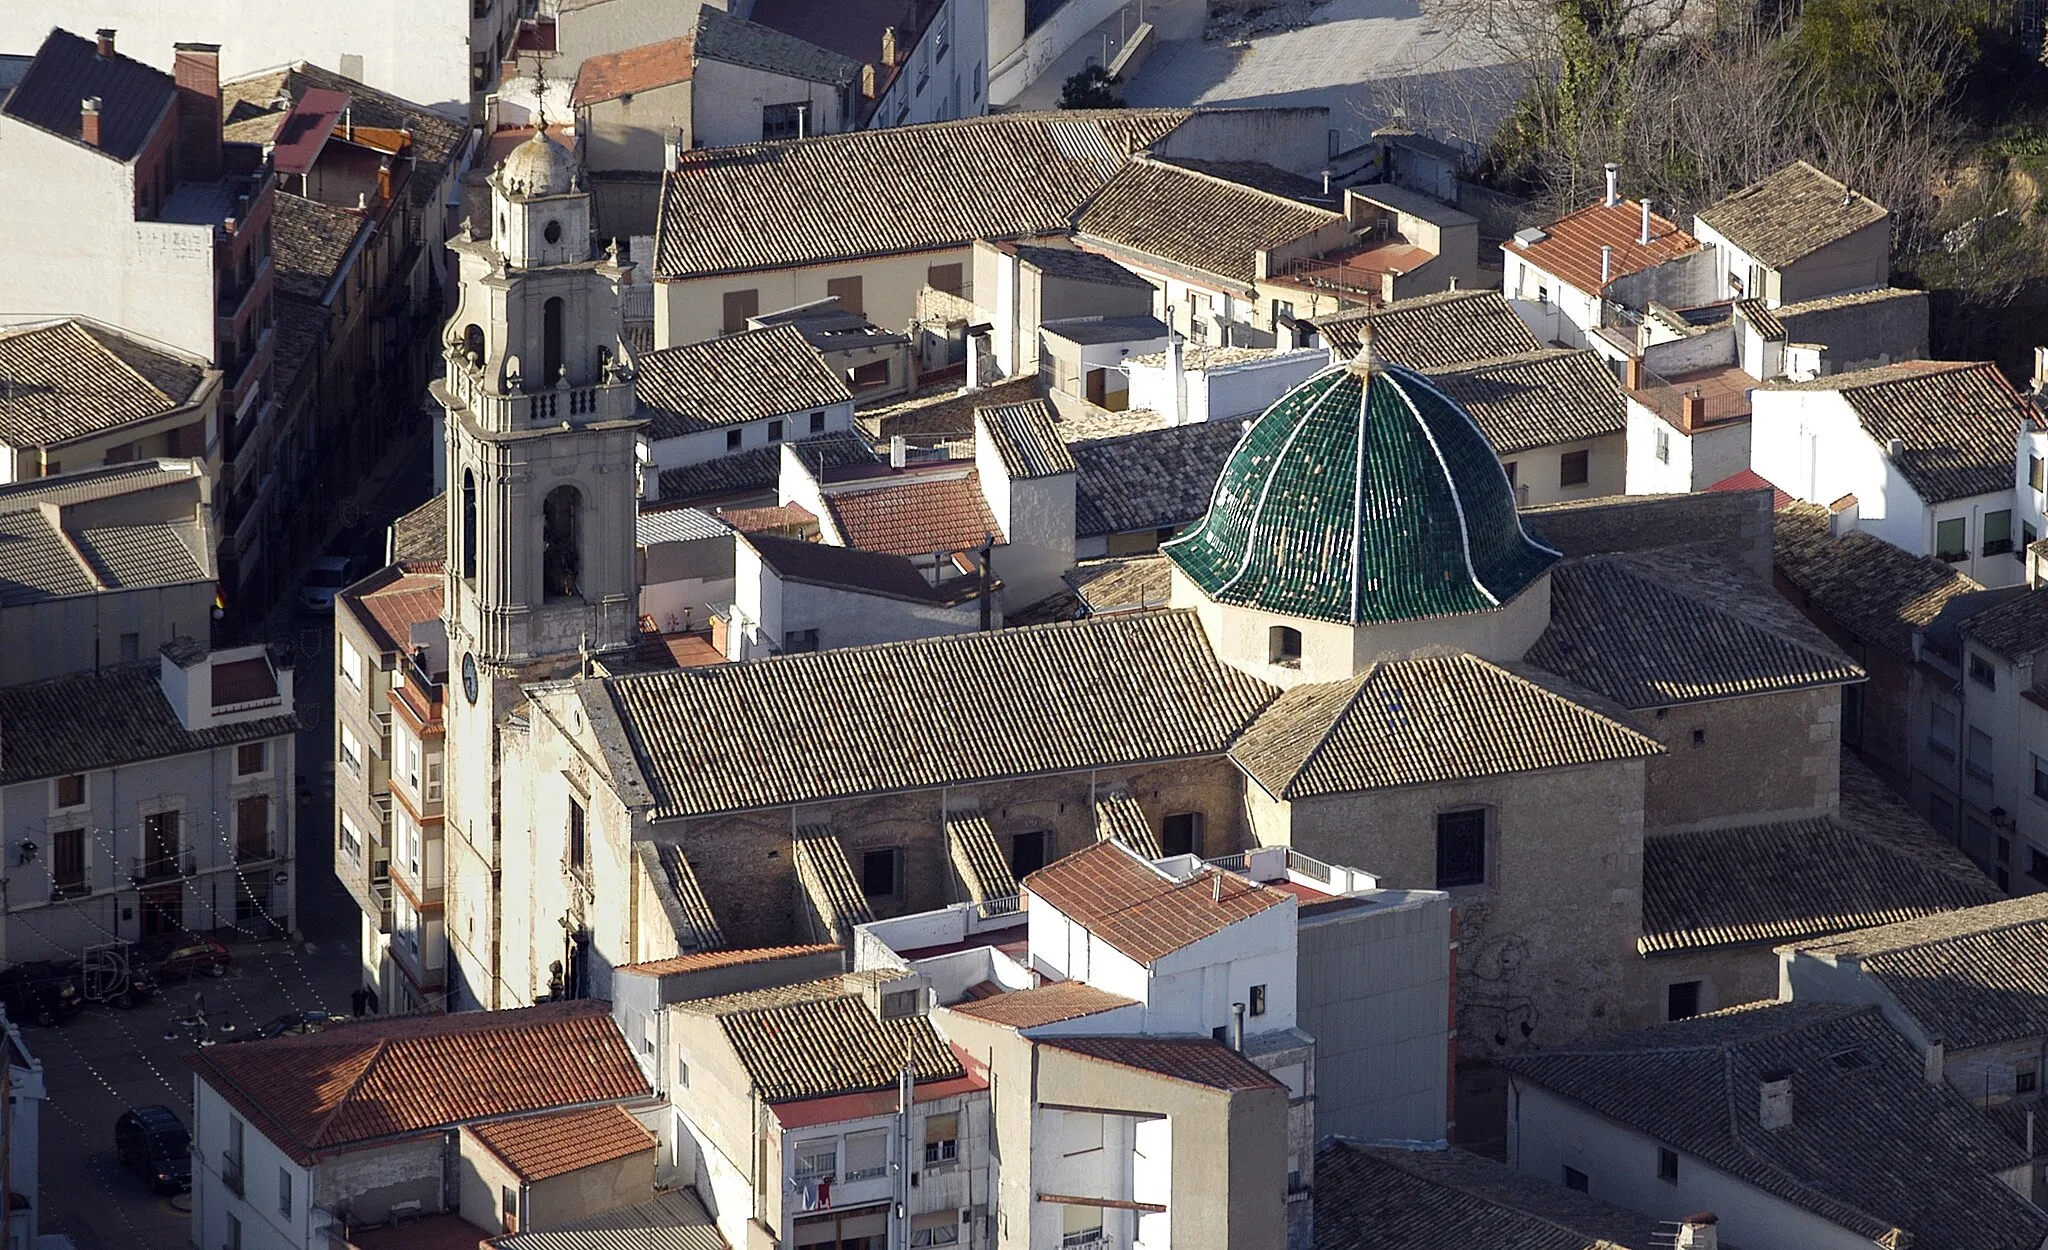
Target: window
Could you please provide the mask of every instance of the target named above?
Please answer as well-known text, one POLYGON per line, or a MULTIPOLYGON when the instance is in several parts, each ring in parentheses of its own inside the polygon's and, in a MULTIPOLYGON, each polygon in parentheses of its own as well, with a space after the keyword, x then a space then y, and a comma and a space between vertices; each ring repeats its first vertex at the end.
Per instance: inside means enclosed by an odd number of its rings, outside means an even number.
POLYGON ((353 774, 360 776, 362 772, 362 748, 360 740, 348 725, 342 724, 339 741, 341 763, 353 774))
POLYGON ((784 653, 801 653, 814 652, 820 650, 820 637, 819 630, 814 628, 786 632, 783 647, 784 653))
POLYGON ((952 1211, 940 1211, 913 1218, 909 1245, 915 1248, 949 1246, 957 1245, 959 1241, 959 1228, 952 1211))
POLYGON ((1968 730, 1968 748, 1965 770, 1969 776, 1988 783, 1993 779, 1993 741, 1989 735, 1973 726, 1968 730))
POLYGON ((1934 752, 1952 760, 1955 756, 1956 730, 1955 711, 1938 704, 1933 704, 1930 708, 1928 738, 1928 746, 1934 752))
POLYGON ((952 1162, 957 1158, 957 1114, 928 1115, 925 1119, 924 1166, 930 1168, 952 1162))
POLYGON ((1261 984, 1251 987, 1249 997, 1249 1015, 1255 1017, 1263 1016, 1267 1010, 1267 985, 1261 984))
POLYGON ((827 280, 826 287, 828 296, 837 298, 842 311, 864 316, 863 289, 863 279, 859 276, 849 276, 827 280))
POLYGON ((85 774, 75 774, 57 778, 53 784, 53 812, 84 807, 87 802, 87 789, 85 774))
POLYGON ((1064 1205, 1062 1209, 1062 1232, 1061 1247, 1066 1248, 1092 1247, 1103 1240, 1103 1208, 1095 1206, 1064 1205))
POLYGON ((802 137, 806 120, 804 114, 807 107, 804 103, 784 103, 764 106, 762 116, 762 140, 770 141, 802 137))
MULTIPOLYGON (((227 1214, 227 1236, 223 1250, 242 1250, 243 1243, 241 1222, 234 1214, 227 1214)), ((239 1197, 240 1172, 237 1166, 234 1183, 228 1187, 236 1190, 239 1197)))
POLYGON ((2030 488, 2038 492, 2044 491, 2044 462, 2042 456, 2030 454, 2028 458, 2028 481, 2030 488))
POLYGON ((826 415, 822 412, 809 413, 808 424, 809 433, 814 434, 824 433, 826 426, 826 415))
POLYGON ((2039 535, 2034 525, 2030 523, 2023 523, 2021 547, 2014 554, 2024 561, 2026 549, 2030 548, 2038 540, 2039 535))
POLYGON ((2021 1094, 2032 1093, 2036 1091, 2038 1083, 2038 1075, 2036 1069, 2028 1068, 2015 1072, 2015 1092, 2021 1094))
POLYGON ((293 1213, 292 1175, 287 1169, 280 1168, 278 1172, 278 1209, 281 1216, 290 1218, 293 1213))
POLYGON ((355 863, 360 863, 362 846, 360 835, 346 813, 342 813, 339 822, 339 847, 347 859, 355 863))
POLYGON ((1702 728, 1696 728, 1692 730, 1692 745, 1696 748, 1703 747, 1706 742, 1706 731, 1702 728))
POLYGON ((1672 1021, 1692 1018, 1700 1013, 1701 982, 1696 980, 1670 984, 1667 989, 1667 1010, 1666 1019, 1672 1021))
POLYGON ((1937 521, 1935 551, 1937 558, 1952 563, 1968 559, 1967 524, 1965 517, 1937 521))
POLYGON ((1046 865, 1052 835, 1046 831, 1032 831, 1013 835, 1011 842, 1011 865, 1014 875, 1020 879, 1046 865))
POLYGON ((176 809, 147 814, 142 821, 143 876, 149 880, 177 874, 182 847, 182 813, 176 809))
POLYGON ((1199 812, 1167 814, 1162 823, 1161 848, 1166 855, 1199 855, 1202 839, 1204 816, 1199 812))
POLYGON ((1302 655, 1302 635, 1298 629, 1284 626, 1272 626, 1269 631, 1269 662, 1284 667, 1299 668, 1302 655))
POLYGON ((438 802, 442 799, 442 779, 443 761, 439 759, 431 759, 426 763, 424 799, 429 803, 438 802))
POLYGON ((1585 486, 1589 480, 1589 450, 1578 450, 1564 453, 1560 456, 1559 483, 1560 487, 1585 486))
POLYGON ((1993 665, 1979 653, 1971 652, 1968 658, 1968 673, 1971 678, 1988 689, 1996 689, 1996 674, 1993 665))
POLYGON ((549 492, 543 504, 543 589, 546 600, 558 600, 580 595, 580 551, 579 532, 580 494, 574 486, 562 485, 549 492))
POLYGON ((1669 431, 1660 427, 1655 432, 1655 442, 1654 451, 1655 457, 1659 462, 1668 464, 1670 459, 1670 446, 1669 431))
POLYGON ((1512 489, 1517 487, 1518 461, 1507 461, 1502 463, 1502 467, 1509 484, 1512 489))
POLYGON ((777 419, 767 422, 767 442, 771 444, 778 443, 784 439, 784 420, 777 419))
POLYGON ((1855 747, 1862 745, 1863 705, 1863 688, 1861 684, 1843 685, 1842 690, 1840 734, 1844 745, 1855 747))
POLYGON ((239 745, 236 750, 236 772, 238 776, 249 776, 264 773, 267 768, 267 742, 253 742, 239 745))
POLYGON ((560 222, 556 220, 549 220, 543 230, 543 237, 546 243, 552 245, 560 243, 563 231, 560 222))
POLYGON ((237 800, 235 810, 237 859, 245 860, 270 858, 269 795, 253 795, 237 800))
POLYGON ((749 319, 758 315, 760 302, 758 289, 748 289, 725 292, 722 297, 722 332, 728 334, 746 331, 749 319))
POLYGON ((1952 800, 1945 795, 1931 792, 1928 797, 1928 820, 1931 825, 1945 833, 1952 833, 1954 829, 1955 811, 1952 800))
POLYGON ((738 428, 727 430, 726 437, 726 451, 735 452, 741 450, 743 435, 742 430, 738 428))
POLYGON ((53 893, 65 896, 89 893, 85 854, 86 831, 74 828, 54 831, 50 834, 51 848, 51 877, 53 893))
POLYGON ((586 819, 584 805, 573 796, 568 799, 568 856, 571 867, 580 871, 586 867, 587 850, 586 843, 586 819))
POLYGON ((899 893, 901 881, 902 851, 898 848, 885 848, 864 851, 861 858, 861 885, 864 896, 871 898, 889 897, 899 893))
POLYGON ((1566 1165, 1563 1169, 1563 1184, 1568 1189, 1583 1193, 1589 1192, 1589 1177, 1583 1172, 1566 1165))
POLYGON ((963 289, 963 267, 959 262, 949 264, 933 265, 928 267, 927 284, 936 290, 960 296, 963 289))
POLYGON ((1674 1151, 1660 1147, 1658 1154, 1658 1176, 1660 1180, 1675 1185, 1678 1181, 1678 1157, 1674 1151))
POLYGON ((119 654, 122 661, 133 661, 139 659, 139 633, 121 633, 119 637, 119 654))
POLYGON ((358 693, 364 689, 366 668, 363 655, 350 639, 345 636, 340 639, 339 656, 339 663, 341 674, 358 693))
POLYGON ((508 1223, 516 1219, 517 1209, 517 1195, 516 1190, 509 1186, 501 1186, 501 1221, 508 1223))
POLYGON ((461 576, 466 579, 475 577, 477 543, 477 518, 478 514, 477 489, 473 471, 465 469, 463 476, 461 507, 460 558, 461 576))
POLYGON ((1436 888, 1444 888, 1478 885, 1485 883, 1485 847, 1487 824, 1485 808, 1440 812, 1437 817, 1436 844, 1436 888))
POLYGON ((888 1175, 888 1144, 889 1134, 886 1129, 868 1132, 851 1134, 845 1140, 845 1172, 843 1181, 850 1182, 888 1175))
POLYGON ((1996 839, 1996 860, 2002 864, 2009 864, 2011 860, 2012 843, 2009 838, 2001 836, 1996 839))
POLYGON ((837 1169, 837 1142, 826 1142, 799 1143, 795 1148, 795 1179, 800 1182, 824 1179, 836 1179, 837 1169))
POLYGON ((2028 862, 2027 875, 2038 883, 2048 885, 2048 856, 2038 849, 2030 846, 2028 850, 2028 862))
POLYGON ((2011 553, 2013 549, 2012 536, 2012 514, 2010 510, 2001 509, 1984 513, 1981 527, 1982 553, 1987 556, 2011 553))

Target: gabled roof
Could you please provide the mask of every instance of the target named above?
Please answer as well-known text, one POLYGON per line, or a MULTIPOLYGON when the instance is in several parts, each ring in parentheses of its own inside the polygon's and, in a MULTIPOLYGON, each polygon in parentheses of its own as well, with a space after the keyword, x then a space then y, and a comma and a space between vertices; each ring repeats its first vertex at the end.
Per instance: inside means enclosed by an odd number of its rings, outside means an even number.
POLYGON ((75 319, 0 332, 0 441, 17 448, 44 446, 91 436, 172 412, 193 400, 209 372, 205 363, 147 345, 103 326, 75 319))
POLYGON ((1043 398, 975 409, 976 425, 986 429, 1011 480, 1026 480, 1076 472, 1075 461, 1060 435, 1052 405, 1043 398))
POLYGON ((728 1243, 696 1197, 694 1188, 659 1190, 650 1202, 620 1207, 541 1230, 499 1235, 484 1242, 493 1250, 729 1250, 728 1243))
POLYGON ((603 1000, 579 1000, 514 1010, 370 1018, 316 1034, 267 1039, 187 1053, 185 1062, 263 1134, 298 1162, 309 1165, 326 1152, 363 1142, 415 1134, 521 1113, 643 1098, 650 1090, 603 1000))
POLYGON ((404 189, 404 198, 419 212, 437 201, 440 185, 469 142, 470 133, 465 122, 306 61, 223 82, 221 92, 225 118, 231 130, 239 119, 248 120, 277 109, 280 98, 297 101, 313 90, 344 93, 348 99, 347 122, 356 127, 410 132, 410 154, 416 166, 404 189))
POLYGON ((1271 694, 1270 688, 1218 662, 1192 613, 1157 613, 786 656, 748 663, 611 679, 603 684, 652 793, 651 818, 663 819, 1155 761, 1217 756, 1271 694), (899 743, 902 750, 876 751, 879 741, 899 743))
POLYGON ((1323 1250, 1447 1250, 1451 1248, 1512 1247, 1516 1250, 1656 1250, 1670 1243, 1670 1233, 1658 1221, 1465 1151, 1370 1146, 1338 1141, 1320 1147, 1316 1157, 1316 1245, 1323 1250))
POLYGON ((699 10, 695 55, 700 59, 730 63, 794 79, 834 85, 847 85, 860 76, 862 62, 760 23, 744 20, 708 5, 699 10))
POLYGON ((620 1105, 610 1105, 564 1112, 548 1112, 470 1126, 464 1128, 522 1181, 533 1183, 645 1151, 654 1151, 657 1139, 620 1105))
POLYGON ((1423 370, 1446 369, 1481 361, 1523 356, 1544 350, 1544 346, 1512 310, 1499 291, 1466 289, 1413 297, 1374 308, 1348 310, 1316 318, 1312 322, 1335 352, 1349 356, 1357 351, 1369 326, 1375 359, 1423 370))
POLYGON ((1653 835, 1644 842, 1641 954, 1649 954, 1795 941, 1918 918, 1992 902, 2003 896, 1969 859, 1931 828, 1851 755, 1843 754, 1840 807, 1835 816, 1771 824, 1653 835))
POLYGON ((1189 110, 1131 110, 1018 113, 821 136, 804 140, 689 151, 663 180, 654 269, 660 279, 685 278, 881 255, 966 247, 977 238, 1025 237, 1065 232, 1072 215, 1114 175, 1130 149, 1156 143, 1190 115, 1189 110), (834 188, 834 212, 817 211, 820 187, 834 188))
POLYGON ((854 465, 876 463, 876 454, 861 435, 851 430, 840 430, 775 446, 760 447, 660 472, 659 487, 662 502, 714 499, 776 489, 779 481, 782 446, 790 446, 814 472, 854 465))
POLYGON ((684 36, 584 58, 578 70, 570 100, 572 108, 582 108, 628 95, 689 81, 693 78, 696 37, 684 36))
POLYGON ((1592 1042, 1505 1057, 1499 1061, 1517 1083, 1540 1087, 1863 1237, 1886 1245, 1911 1243, 1929 1250, 2035 1250, 2048 1235, 2048 1215, 2013 1192, 1993 1173, 2025 1166, 2026 1156, 1945 1082, 1925 1080, 1921 1055, 1872 1008, 1766 1002, 1592 1042), (1791 1124, 1772 1130, 1759 1124, 1760 1084, 1779 1077, 1791 1081, 1791 1124))
POLYGON ((1902 454, 1890 460, 1926 504, 2012 489, 2015 439, 2020 429, 2039 419, 2033 404, 2017 392, 1993 363, 1913 361, 1827 376, 1810 382, 1764 382, 1759 391, 1839 391, 1881 453, 1894 438, 1903 444, 1902 454))
POLYGON ((162 691, 158 663, 146 662, 107 667, 96 673, 83 673, 0 689, 0 784, 9 784, 214 749, 293 733, 300 726, 296 716, 283 715, 186 731, 162 691))
POLYGON ((2048 646, 2048 590, 2027 589, 2002 598, 1960 622, 1959 629, 1963 636, 2009 659, 2024 659, 2048 646))
POLYGON ((1062 1036, 1038 1039, 1040 1045, 1087 1059, 1226 1092, 1240 1092, 1275 1089, 1285 1091, 1285 1085, 1226 1044, 1209 1038, 1179 1038, 1117 1035, 1113 1036, 1062 1036))
POLYGON ((1917 557, 1864 531, 1852 531, 1837 537, 1830 535, 1826 508, 1796 501, 1776 512, 1774 558, 1777 572, 1799 592, 1804 602, 1862 642, 1900 660, 1913 659, 1913 633, 1930 625, 1952 599, 1983 589, 1980 584, 1934 557, 1917 557))
POLYGON ((330 205, 281 190, 275 191, 272 221, 274 266, 277 286, 286 293, 315 302, 322 300, 335 276, 341 271, 356 241, 369 225, 369 218, 361 211, 330 205))
POLYGON ((1663 753, 1663 747, 1622 721, 1537 683, 1538 673, 1520 674, 1468 654, 1378 662, 1347 681, 1298 686, 1283 693, 1241 736, 1230 752, 1233 760, 1274 797, 1293 799, 1611 761, 1634 760, 1663 753))
POLYGON ((1616 555, 1598 555, 1565 562, 1552 572, 1551 623, 1527 654, 1527 662, 1595 691, 1631 709, 1659 708, 1709 700, 1797 690, 1860 681, 1865 675, 1835 645, 1768 588, 1751 584, 1702 545, 1616 555))
POLYGON ((444 559, 447 548, 446 509, 447 496, 445 490, 392 522, 391 535, 394 560, 403 563, 444 559))
POLYGON ((103 58, 98 55, 96 42, 60 29, 51 29, 24 76, 0 104, 1 113, 82 145, 82 100, 97 97, 101 102, 100 141, 96 149, 119 161, 134 160, 174 104, 176 88, 171 76, 118 52, 103 58))
POLYGON ((920 1084, 967 1075, 957 1056, 923 1013, 880 1019, 859 994, 863 976, 872 979, 876 974, 852 974, 817 981, 677 1004, 675 1009, 716 1019, 764 1104, 896 1088, 904 1063, 910 1063, 920 1084))
POLYGON ((962 600, 960 581, 967 583, 968 598, 981 584, 979 579, 961 578, 941 586, 932 585, 906 557, 833 545, 755 534, 745 539, 777 575, 786 580, 925 603, 950 603, 962 600))
POLYGON ((1295 900, 1291 894, 1220 869, 1204 867, 1184 880, 1174 879, 1113 840, 1104 840, 1026 876, 1021 885, 1032 898, 1042 899, 1097 938, 1141 964, 1150 965, 1233 924, 1295 900))
MULTIPOLYGON (((1083 237, 1221 277, 1248 287, 1258 280, 1257 253, 1343 222, 1341 214, 1231 178, 1161 161, 1140 158, 1126 163, 1076 219, 1075 230, 1083 237)), ((1231 174, 1258 179, 1266 185, 1296 185, 1313 194, 1316 185, 1265 165, 1249 171, 1229 166, 1231 174)))
MULTIPOLYGON (((208 549, 206 528, 196 516, 174 517, 170 511, 156 514, 166 519, 115 523, 97 509, 72 508, 62 487, 73 478, 39 479, 29 488, 0 499, 0 607, 104 592, 191 584, 212 580, 212 552, 208 549)), ((158 483, 131 479, 127 487, 145 489, 158 483)))
POLYGON ((976 472, 963 477, 913 478, 878 487, 836 492, 824 496, 836 526, 849 545, 860 549, 908 557, 979 549, 989 538, 999 545, 1006 540, 981 490, 976 472))
POLYGON ((1503 244, 1504 250, 1583 292, 1593 295, 1603 291, 1603 247, 1613 247, 1608 282, 1699 251, 1700 243, 1674 223, 1652 212, 1649 244, 1641 244, 1642 204, 1633 200, 1623 200, 1611 207, 1599 201, 1542 227, 1543 239, 1525 243, 1519 236, 1503 244))
POLYGON ((787 323, 640 354, 636 359, 635 397, 652 421, 648 436, 655 441, 848 402, 853 393, 796 326, 787 323))
POLYGON ((402 653, 410 651, 413 626, 440 618, 446 581, 438 563, 425 568, 391 565, 346 590, 342 596, 382 650, 402 653))
POLYGON ((1858 965, 1865 976, 1879 983, 1928 1036, 1939 1038, 1953 1051, 2048 1035, 2048 894, 2035 894, 1797 944, 1800 954, 1858 965))
POLYGON ((956 1013, 1011 1028, 1028 1029, 1099 1014, 1135 1004, 1133 1000, 1101 990, 1080 981, 1063 981, 997 994, 956 1004, 950 1010, 956 1013))
POLYGON ((838 952, 841 948, 834 944, 809 944, 805 945, 694 952, 665 959, 622 965, 617 970, 652 976, 676 975, 746 965, 776 962, 838 952))
POLYGON ((1593 350, 1546 349, 1541 351, 1431 371, 1429 377, 1472 416, 1499 454, 1510 455, 1536 448, 1623 434, 1627 427, 1627 403, 1611 367, 1593 350))
POLYGON ((1774 269, 1783 268, 1889 216, 1888 210, 1802 159, 1796 160, 1774 173, 1731 194, 1699 213, 1699 220, 1764 265, 1774 269))
POLYGON ((1032 267, 1045 276, 1062 280, 1148 291, 1154 289, 1149 281, 1107 257, 1079 248, 1021 243, 1003 245, 1003 250, 1014 254, 1022 264, 1032 267))

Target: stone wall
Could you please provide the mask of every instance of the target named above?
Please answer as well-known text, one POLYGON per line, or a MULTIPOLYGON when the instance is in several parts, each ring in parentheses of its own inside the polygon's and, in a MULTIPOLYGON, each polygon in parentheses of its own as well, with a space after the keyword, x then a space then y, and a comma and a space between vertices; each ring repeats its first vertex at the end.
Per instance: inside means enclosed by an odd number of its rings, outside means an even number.
POLYGON ((1638 713, 1636 723, 1665 746, 1669 753, 1646 761, 1645 829, 1651 832, 1761 824, 1830 814, 1838 807, 1840 764, 1838 735, 1841 707, 1840 687, 1831 687, 1696 703, 1638 713))

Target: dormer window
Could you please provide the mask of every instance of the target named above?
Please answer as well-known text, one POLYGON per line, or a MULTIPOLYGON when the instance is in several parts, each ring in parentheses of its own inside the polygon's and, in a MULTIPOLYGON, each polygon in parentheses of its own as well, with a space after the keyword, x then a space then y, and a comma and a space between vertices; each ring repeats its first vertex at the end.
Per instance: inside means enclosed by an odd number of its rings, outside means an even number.
POLYGON ((1279 666, 1299 669, 1302 657, 1302 635, 1298 629, 1284 626, 1273 626, 1269 631, 1269 662, 1279 666))

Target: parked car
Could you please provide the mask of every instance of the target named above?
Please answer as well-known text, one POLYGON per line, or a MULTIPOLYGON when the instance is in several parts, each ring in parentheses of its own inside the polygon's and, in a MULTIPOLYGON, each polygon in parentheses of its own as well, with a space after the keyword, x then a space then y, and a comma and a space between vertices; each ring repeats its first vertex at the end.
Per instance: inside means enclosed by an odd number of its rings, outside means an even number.
POLYGON ((84 1000, 74 972, 65 966, 47 961, 33 961, 15 964, 0 972, 0 1002, 11 1019, 47 1027, 70 1020, 83 1010, 84 1000))
POLYGON ((157 983, 184 979, 200 974, 218 977, 225 976, 232 957, 227 947, 211 937, 193 935, 159 952, 146 964, 157 983))
POLYGON ((85 1001, 111 1003, 124 1009, 132 1009, 154 998, 158 990, 155 977, 142 961, 99 953, 88 959, 75 962, 69 966, 85 1001))
POLYGON ((131 1109, 120 1116, 115 1127, 116 1152, 122 1164, 140 1175, 154 1191, 172 1193, 190 1190, 191 1146, 189 1135, 175 1113, 164 1105, 149 1105, 131 1109))
POLYGON ((299 605, 302 611, 313 613, 332 613, 337 594, 350 583, 350 562, 343 556, 322 556, 313 561, 302 584, 299 596, 299 605))
POLYGON ((314 1010, 286 1013, 265 1024, 250 1037, 242 1040, 256 1040, 321 1032, 328 1028, 343 1023, 345 1018, 325 1011, 314 1010))

